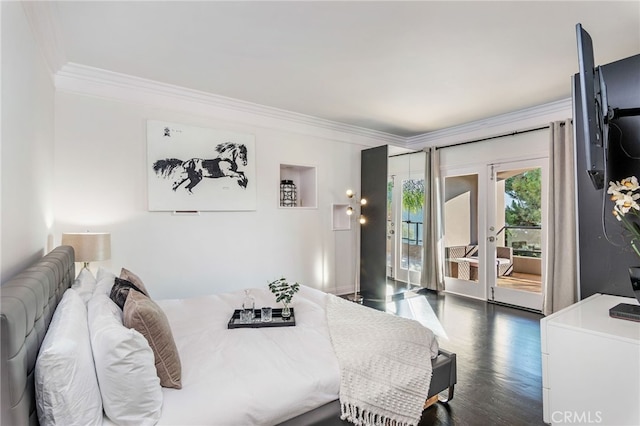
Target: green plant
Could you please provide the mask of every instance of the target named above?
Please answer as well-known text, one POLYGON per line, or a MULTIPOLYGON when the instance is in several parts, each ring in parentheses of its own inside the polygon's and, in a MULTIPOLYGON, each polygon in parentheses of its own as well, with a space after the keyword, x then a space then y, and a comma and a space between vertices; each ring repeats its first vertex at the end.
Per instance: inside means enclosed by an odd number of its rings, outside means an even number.
POLYGON ((290 304, 294 295, 299 289, 300 285, 297 283, 289 284, 285 277, 275 280, 267 284, 270 290, 276 297, 276 302, 282 301, 286 304, 290 304))

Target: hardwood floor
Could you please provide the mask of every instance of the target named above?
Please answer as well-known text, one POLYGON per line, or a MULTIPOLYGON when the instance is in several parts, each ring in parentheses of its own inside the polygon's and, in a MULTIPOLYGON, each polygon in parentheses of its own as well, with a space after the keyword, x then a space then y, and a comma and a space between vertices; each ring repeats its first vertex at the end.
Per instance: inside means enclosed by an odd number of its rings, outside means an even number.
MULTIPOLYGON (((446 338, 439 337, 440 346, 457 354, 457 382, 454 398, 449 405, 439 403, 425 410, 420 425, 453 425, 468 426, 503 425, 507 426, 526 425, 544 425, 542 418, 542 389, 539 321, 542 315, 450 294, 440 294, 420 289, 421 297, 425 297, 446 333, 446 338)), ((412 303, 396 294, 392 307, 398 315, 409 317, 420 316, 415 307, 420 304, 412 303)))
POLYGON ((541 276, 539 275, 514 272, 509 276, 498 277, 497 284, 500 287, 509 288, 539 293, 541 292, 541 276))

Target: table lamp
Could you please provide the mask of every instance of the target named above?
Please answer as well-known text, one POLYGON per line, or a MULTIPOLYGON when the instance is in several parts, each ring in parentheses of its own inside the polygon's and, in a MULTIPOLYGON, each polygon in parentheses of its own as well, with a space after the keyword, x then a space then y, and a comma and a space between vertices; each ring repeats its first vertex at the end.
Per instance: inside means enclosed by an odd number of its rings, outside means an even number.
POLYGON ((90 261, 100 261, 110 259, 110 233, 62 233, 62 245, 68 245, 74 248, 76 262, 84 262, 84 268, 88 269, 90 261))

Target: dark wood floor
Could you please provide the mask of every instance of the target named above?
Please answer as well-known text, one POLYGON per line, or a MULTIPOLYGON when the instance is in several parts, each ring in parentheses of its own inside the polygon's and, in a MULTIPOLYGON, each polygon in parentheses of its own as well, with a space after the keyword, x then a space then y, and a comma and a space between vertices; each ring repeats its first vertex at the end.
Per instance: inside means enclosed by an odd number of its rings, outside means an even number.
MULTIPOLYGON (((424 411, 419 426, 455 425, 460 426, 515 426, 544 425, 542 418, 542 390, 539 321, 543 316, 531 312, 449 294, 442 294, 414 288, 407 289, 405 283, 390 284, 393 295, 389 297, 392 303, 375 303, 365 300, 364 304, 382 310, 392 311, 398 315, 415 319, 436 316, 439 322, 437 333, 446 333, 446 338, 438 337, 441 348, 457 353, 457 381, 454 398, 447 404, 437 403, 424 411), (420 310, 430 310, 422 316, 420 310), (419 300, 414 298, 426 298, 426 302, 419 300)), ((317 420, 307 417, 301 421, 298 417, 282 424, 289 426, 345 426, 351 424, 338 418, 335 414, 339 409, 339 404, 334 402, 313 411, 318 415, 317 420)))
MULTIPOLYGON (((447 334, 448 339, 439 338, 440 346, 457 354, 457 382, 454 399, 448 404, 436 404, 424 411, 420 426, 443 425, 503 425, 507 426, 526 425, 544 425, 542 418, 542 391, 540 341, 539 314, 454 295, 421 290, 420 294, 427 299, 447 334)), ((397 314, 410 317, 413 313, 407 308, 408 302, 398 293, 393 297, 397 314)))

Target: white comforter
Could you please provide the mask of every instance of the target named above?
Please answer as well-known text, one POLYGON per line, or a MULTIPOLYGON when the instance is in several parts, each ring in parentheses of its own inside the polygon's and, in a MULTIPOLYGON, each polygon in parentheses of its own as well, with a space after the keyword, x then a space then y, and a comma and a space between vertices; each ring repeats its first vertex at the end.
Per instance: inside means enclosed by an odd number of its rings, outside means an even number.
MULTIPOLYGON (((168 318, 180 356, 182 368, 182 390, 163 388, 162 415, 157 425, 196 425, 245 426, 274 425, 340 398, 341 370, 327 320, 328 299, 336 297, 302 285, 291 303, 295 311, 296 327, 278 327, 228 329, 227 324, 235 309, 239 309, 244 298, 244 291, 205 296, 190 299, 156 300, 168 318)), ((357 318, 341 323, 345 316, 353 315, 360 316, 358 309, 369 309, 358 305, 344 304, 345 312, 333 316, 334 327, 338 324, 339 334, 332 337, 339 340, 342 334, 361 329, 354 326, 353 321, 359 324, 363 321, 357 318)), ((430 330, 424 329, 429 338, 420 343, 419 365, 424 364, 424 357, 437 355, 437 342, 430 330)), ((267 288, 250 290, 258 308, 264 306, 277 307, 274 297, 267 288)), ((423 377, 413 369, 410 374, 425 382, 419 396, 427 392, 431 374, 430 363, 423 377)), ((373 366, 367 357, 363 357, 365 366, 345 370, 357 375, 361 369, 373 366)), ((378 403, 381 395, 374 395, 367 406, 378 403)), ((113 426, 112 422, 105 416, 103 426, 113 426)), ((375 379, 384 382, 386 375, 382 374, 375 379)), ((387 324, 392 329, 400 318, 387 324)), ((332 313, 339 306, 333 302, 332 313)), ((390 314, 376 313, 384 317, 390 314)), ((423 402, 418 401, 418 410, 423 402)))
MULTIPOLYGON (((157 301, 168 317, 181 358, 183 388, 179 390, 163 388, 164 400, 160 425, 273 425, 337 399, 340 385, 340 371, 329 335, 325 311, 327 294, 302 285, 292 302, 297 326, 247 329, 227 329, 227 324, 234 310, 240 308, 244 295, 244 291, 180 300, 161 300, 157 301)), ((263 306, 277 307, 272 294, 266 289, 252 289, 251 293, 256 300, 256 308, 263 306)))

